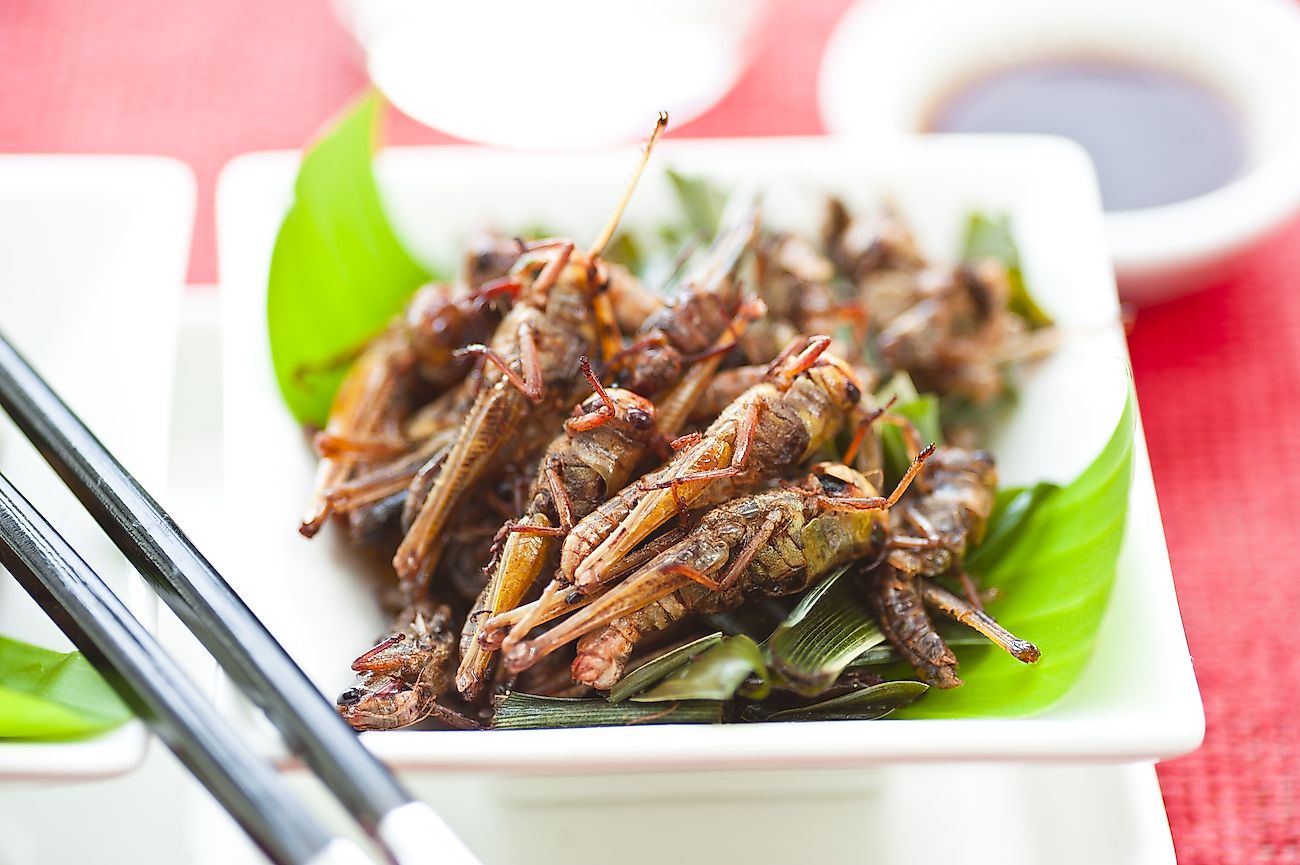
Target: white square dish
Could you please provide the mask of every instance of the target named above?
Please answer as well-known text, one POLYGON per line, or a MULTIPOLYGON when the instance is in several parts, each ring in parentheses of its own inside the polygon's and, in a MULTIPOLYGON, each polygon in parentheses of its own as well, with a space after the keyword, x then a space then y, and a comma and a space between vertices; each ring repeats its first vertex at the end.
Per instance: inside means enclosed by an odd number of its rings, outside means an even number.
MULTIPOLYGON (((1026 374, 1018 409, 988 445, 998 455, 1004 484, 1072 479, 1100 449, 1118 418, 1128 382, 1127 359, 1093 171, 1080 150, 1061 140, 1014 137, 928 138, 880 148, 851 140, 809 139, 670 141, 660 146, 626 216, 629 224, 649 224, 675 213, 663 166, 762 189, 767 222, 811 231, 818 225, 824 193, 835 192, 862 209, 889 197, 902 209, 926 251, 942 260, 955 256, 966 216, 973 209, 1008 213, 1015 225, 1026 275, 1040 301, 1070 335, 1058 352, 1026 374)), ((367 745, 398 767, 572 773, 677 769, 838 767, 923 760, 1125 761, 1171 757, 1195 749, 1203 735, 1203 714, 1180 622, 1150 470, 1139 429, 1129 523, 1115 586, 1096 651, 1078 685, 1053 708, 1028 718, 526 731, 475 734, 411 731, 366 734, 367 745)), ((386 625, 375 599, 333 531, 309 544, 293 531, 315 467, 304 436, 280 400, 271 368, 265 323, 266 279, 276 232, 291 199, 297 153, 241 156, 224 170, 218 189, 219 256, 223 297, 226 508, 230 543, 216 553, 228 579, 326 693, 332 696, 350 684, 349 661, 386 625)), ((454 147, 391 150, 380 156, 378 172, 384 199, 398 231, 418 257, 448 262, 471 229, 486 222, 507 227, 540 223, 583 240, 599 228, 627 176, 633 151, 553 155, 454 147)))
MULTIPOLYGON (((187 165, 166 158, 127 156, 0 156, 0 329, 147 488, 160 489, 165 477, 176 313, 188 259, 195 200, 195 180, 187 165)), ((0 469, 31 500, 150 628, 156 616, 156 599, 9 419, 0 413, 0 469)), ((80 742, 0 741, 0 778, 99 777, 128 771, 142 758, 148 734, 142 723, 133 721, 113 732, 80 742)), ((7 573, 0 577, 0 634, 65 651, 73 646, 7 573)))

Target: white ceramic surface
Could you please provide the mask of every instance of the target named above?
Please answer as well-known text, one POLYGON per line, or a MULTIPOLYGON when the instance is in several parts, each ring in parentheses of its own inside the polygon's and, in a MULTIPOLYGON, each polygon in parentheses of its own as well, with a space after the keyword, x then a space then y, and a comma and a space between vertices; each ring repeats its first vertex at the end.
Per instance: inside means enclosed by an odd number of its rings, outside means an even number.
MULTIPOLYGON (((823 192, 835 191, 862 209, 889 195, 908 218, 926 250, 937 256, 955 256, 966 215, 974 208, 1010 213, 1016 227, 1026 274, 1043 304, 1071 334, 1062 348, 1025 378, 1020 408, 991 442, 1006 483, 1072 479, 1099 450, 1117 419, 1129 376, 1117 300, 1106 256, 1095 179, 1079 148, 1056 139, 931 137, 883 148, 827 139, 669 141, 661 147, 628 212, 628 223, 646 224, 676 212, 660 168, 668 166, 730 182, 760 182, 770 223, 813 229, 820 220, 823 192)), ((665 769, 849 766, 908 760, 1132 760, 1170 757, 1194 749, 1203 735, 1203 715, 1180 622, 1146 452, 1139 446, 1128 531, 1112 599, 1096 653, 1078 686, 1057 706, 1032 718, 1010 720, 904 721, 502 732, 481 735, 424 731, 366 734, 367 745, 399 767, 588 773, 665 769)), ((281 403, 272 375, 265 333, 265 281, 275 232, 290 199, 297 154, 275 153, 243 156, 226 168, 218 186, 218 224, 225 349, 225 474, 232 543, 217 552, 230 581, 329 696, 351 684, 348 664, 386 625, 373 594, 334 530, 309 543, 294 531, 314 469, 303 434, 281 403)), ((617 196, 635 153, 534 156, 471 148, 389 150, 380 158, 379 175, 389 211, 414 251, 428 260, 450 262, 470 229, 486 220, 506 227, 544 223, 581 239, 595 234, 617 196)))
POLYGON ((834 31, 823 61, 819 91, 822 116, 830 131, 876 139, 917 132, 936 101, 966 80, 1014 63, 1055 58, 1096 58, 1156 66, 1198 81, 1227 97, 1240 111, 1248 144, 1247 167, 1238 179, 1210 193, 1170 205, 1107 214, 1106 238, 1125 299, 1150 303, 1208 285, 1220 278, 1235 259, 1300 209, 1300 119, 1295 95, 1300 86, 1300 11, 1291 0, 987 0, 865 0, 852 7, 834 31))
MULTIPOLYGON (((1175 865, 1175 855, 1155 769, 1149 765, 1101 766, 1033 766, 1010 764, 908 764, 878 769, 808 772, 714 772, 526 778, 442 772, 402 776, 415 795, 431 803, 485 865, 596 865, 616 859, 622 865, 658 865, 665 860, 665 844, 646 841, 648 826, 667 836, 673 860, 685 863, 876 865, 1100 865, 1175 865), (936 831, 934 817, 936 789, 946 805, 942 831, 936 831)), ((210 809, 196 813, 195 865, 262 861, 229 819, 210 809)), ((302 775, 296 785, 314 805, 325 796, 302 775)))
MULTIPOLYGON (((116 156, 0 156, 0 328, 144 485, 159 489, 165 472, 175 315, 188 257, 195 198, 194 175, 183 164, 164 158, 116 156)), ((0 469, 20 488, 126 601, 136 616, 152 626, 157 601, 21 434, 0 414, 0 469)), ((61 743, 0 741, 0 777, 95 777, 127 771, 143 756, 147 731, 134 721, 106 735, 85 741, 61 743)), ((0 570, 0 633, 64 651, 72 646, 9 575, 0 570)))

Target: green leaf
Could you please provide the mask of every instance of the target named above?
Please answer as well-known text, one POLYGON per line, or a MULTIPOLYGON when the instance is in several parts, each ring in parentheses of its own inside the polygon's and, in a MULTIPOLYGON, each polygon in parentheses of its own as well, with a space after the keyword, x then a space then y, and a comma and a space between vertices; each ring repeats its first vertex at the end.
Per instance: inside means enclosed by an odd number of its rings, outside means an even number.
POLYGON ((983 574, 991 564, 1002 557, 1019 538, 1030 517, 1060 489, 1059 485, 1049 482, 1040 482, 1032 487, 1017 487, 1000 490, 983 541, 966 559, 967 569, 972 573, 983 574))
POLYGON ((747 720, 786 721, 842 720, 872 720, 881 718, 911 704, 928 691, 930 687, 923 683, 907 680, 884 682, 816 703, 768 712, 759 707, 752 707, 756 712, 746 711, 747 720))
POLYGON ((523 239, 529 241, 555 237, 561 234, 550 226, 541 222, 535 222, 526 226, 522 229, 511 233, 523 239))
POLYGON ((1000 419, 1008 416, 1019 405, 1019 394, 1015 382, 1003 372, 1004 385, 1000 393, 989 402, 975 403, 964 395, 951 393, 943 395, 940 400, 940 415, 943 428, 949 430, 985 431, 1000 419))
POLYGON ((334 395, 346 371, 347 359, 386 325, 416 288, 431 277, 402 247, 387 220, 371 166, 383 99, 373 91, 362 98, 326 130, 304 156, 295 184, 295 199, 277 235, 270 268, 267 301, 268 328, 273 364, 282 395, 296 419, 322 427, 334 395))
MULTIPOLYGON (((908 402, 901 401, 890 409, 891 413, 907 418, 914 424, 921 438, 921 446, 931 443, 942 445, 944 441, 940 424, 939 399, 932 394, 923 394, 908 402)), ((892 484, 902 477, 911 461, 901 431, 898 427, 876 421, 881 424, 880 431, 888 483, 892 484)))
POLYGON ((749 690, 745 695, 760 700, 767 692, 767 669, 760 647, 748 636, 740 635, 724 639, 690 662, 666 677, 650 690, 631 698, 635 702, 660 702, 676 700, 708 700, 723 701, 731 699, 753 673, 762 684, 749 690))
POLYGON ((61 653, 0 636, 0 738, 72 738, 102 732, 122 724, 132 716, 130 711, 80 652, 61 653))
POLYGON ((1054 322, 1038 305, 1029 292, 1023 278, 1019 254, 1011 228, 1009 219, 1005 216, 991 217, 974 212, 969 218, 961 259, 968 261, 989 258, 999 261, 1007 270, 1011 291, 1008 306, 1010 311, 1020 316, 1033 328, 1051 326, 1054 322))
POLYGON ((782 679, 781 686, 808 696, 816 696, 831 686, 849 663, 868 649, 884 641, 864 596, 851 576, 845 576, 849 568, 841 568, 808 593, 765 643, 770 665, 782 679))
POLYGON ((644 690, 685 665, 697 656, 721 642, 723 638, 722 632, 715 632, 669 650, 647 660, 635 668, 626 672, 610 690, 607 697, 610 702, 621 702, 631 696, 644 690))
MULTIPOLYGON (((1077 680, 1092 651, 1115 576, 1127 512, 1133 465, 1135 406, 1131 385, 1122 414, 1110 439, 1095 461, 1075 480, 1062 488, 1044 491, 1016 529, 1013 540, 994 557, 982 562, 985 583, 1000 588, 1003 597, 989 605, 989 613, 1013 633, 1035 642, 1042 651, 1042 660, 1029 667, 990 647, 958 652, 964 687, 930 692, 926 699, 902 712, 908 718, 1023 716, 1043 710, 1061 698, 1077 680)), ((1020 495, 1012 493, 1004 502, 1003 512, 1020 495)))
POLYGON ((613 239, 607 247, 602 257, 606 261, 622 265, 628 268, 633 274, 642 274, 646 266, 647 254, 642 242, 630 233, 620 232, 613 239))
POLYGON ((906 404, 916 400, 920 395, 909 374, 902 369, 893 374, 887 382, 874 394, 875 400, 878 405, 885 405, 890 399, 897 398, 898 403, 906 404))
POLYGON ((692 231, 700 233, 707 237, 712 237, 717 233, 727 198, 726 193, 706 179, 681 174, 671 169, 666 169, 666 175, 680 203, 692 231))
POLYGON ((688 701, 665 704, 647 704, 628 702, 612 704, 603 699, 572 699, 549 697, 514 692, 494 700, 495 713, 492 723, 492 729, 529 729, 575 727, 622 726, 675 723, 719 723, 722 719, 722 703, 715 701, 688 701))

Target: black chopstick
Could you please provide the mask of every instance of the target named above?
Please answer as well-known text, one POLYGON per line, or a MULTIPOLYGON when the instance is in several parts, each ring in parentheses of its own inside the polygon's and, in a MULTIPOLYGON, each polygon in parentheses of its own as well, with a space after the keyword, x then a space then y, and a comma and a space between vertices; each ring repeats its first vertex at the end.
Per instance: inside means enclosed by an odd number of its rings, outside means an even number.
POLYGON ((0 564, 4 565, 114 687, 274 862, 284 865, 311 865, 370 861, 350 842, 332 837, 295 798, 270 764, 254 754, 187 679, 184 673, 96 573, 17 490, 0 473, 0 564))
POLYGON ((368 751, 330 703, 158 503, 134 479, 4 337, 0 335, 0 404, 115 544, 251 700, 263 710, 288 743, 366 830, 376 837, 400 865, 421 862, 478 862, 430 808, 412 797, 378 759, 368 751))

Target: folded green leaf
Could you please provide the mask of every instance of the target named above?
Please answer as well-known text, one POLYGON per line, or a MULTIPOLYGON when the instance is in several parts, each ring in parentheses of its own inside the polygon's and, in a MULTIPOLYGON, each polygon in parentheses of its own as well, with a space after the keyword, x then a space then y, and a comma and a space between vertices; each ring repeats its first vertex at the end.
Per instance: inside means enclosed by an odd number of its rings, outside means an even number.
POLYGON ((874 394, 875 402, 879 405, 883 405, 896 398, 898 404, 906 404, 914 401, 919 398, 920 394, 910 376, 906 371, 898 370, 874 394))
MULTIPOLYGON (((915 425, 923 446, 930 443, 943 444, 938 398, 931 394, 923 394, 908 402, 901 401, 889 411, 908 419, 915 425)), ((889 484, 895 483, 906 471, 911 459, 904 441, 902 432, 899 427, 881 423, 880 431, 885 463, 886 477, 889 484)))
POLYGON ((629 697, 646 689, 680 668, 702 653, 722 641, 724 635, 720 632, 715 632, 669 650, 647 660, 638 666, 626 672, 609 691, 608 700, 613 703, 621 702, 629 697))
POLYGON ((974 212, 969 219, 962 254, 963 261, 973 261, 984 258, 989 258, 999 261, 1007 270, 1011 291, 1008 307, 1010 311, 1020 316, 1033 328, 1049 326, 1054 322, 1038 305, 1029 292, 1024 282, 1018 250, 1007 216, 991 217, 974 212))
POLYGON ((322 426, 351 356, 397 314, 413 291, 431 277, 403 248, 390 225, 381 202, 372 169, 372 157, 383 100, 372 91, 334 122, 306 153, 295 182, 295 198, 277 236, 270 267, 267 301, 268 328, 273 364, 282 395, 297 420, 322 426))
POLYGON ((61 653, 0 636, 0 738, 72 738, 102 732, 122 724, 131 717, 131 713, 112 689, 79 652, 61 653))
POLYGON ((660 702, 678 700, 710 700, 723 701, 731 699, 753 674, 761 684, 746 690, 745 696, 760 700, 767 692, 767 669, 760 647, 748 636, 740 635, 722 640, 687 664, 661 680, 654 688, 631 698, 635 702, 660 702))
POLYGON ((1030 667, 991 647, 958 651, 964 687, 932 691, 925 699, 901 712, 907 717, 970 717, 1023 716, 1043 710, 1058 700, 1076 682, 1094 646, 1116 572, 1128 506, 1132 474, 1135 425, 1134 398, 1130 387, 1121 416, 1104 450, 1076 480, 1061 488, 1042 491, 1037 505, 1028 512, 1012 538, 996 556, 982 562, 984 583, 1002 589, 1002 597, 988 609, 1011 632, 1037 643, 1043 658, 1030 667))
POLYGON ((950 430, 965 429, 986 430, 1001 419, 1007 417, 1019 404, 1019 393, 1015 382, 1004 369, 1003 376, 1004 384, 1000 394, 990 401, 978 403, 961 394, 949 393, 941 396, 939 410, 943 428, 950 430))
POLYGON ((967 558, 966 565, 970 573, 983 574, 991 562, 995 562, 1017 541, 1030 516, 1060 489, 1059 485, 1049 482, 1040 482, 1032 487, 1017 487, 1000 490, 983 541, 967 558))
POLYGON ((718 230, 728 195, 709 181, 703 178, 685 175, 671 169, 666 169, 666 175, 677 197, 692 231, 701 233, 704 237, 713 237, 718 230))
POLYGON ((842 568, 811 590, 764 644, 773 672, 781 676, 781 687, 814 697, 826 690, 852 661, 868 649, 884 641, 863 594, 846 568, 842 568))
POLYGON ((884 717, 912 703, 929 690, 928 686, 919 682, 906 680, 884 682, 813 704, 768 712, 760 707, 750 707, 745 711, 746 720, 787 721, 842 720, 872 720, 884 717))
POLYGON ((493 729, 525 729, 614 726, 633 726, 647 724, 688 723, 706 724, 720 722, 722 718, 722 703, 715 701, 691 701, 648 704, 629 702, 612 704, 603 699, 571 699, 548 697, 513 692, 494 700, 495 713, 492 724, 493 729))
POLYGON ((647 260, 647 254, 643 242, 637 239, 632 233, 620 232, 613 239, 607 247, 602 257, 605 261, 622 265, 634 273, 639 275, 643 273, 647 260))

